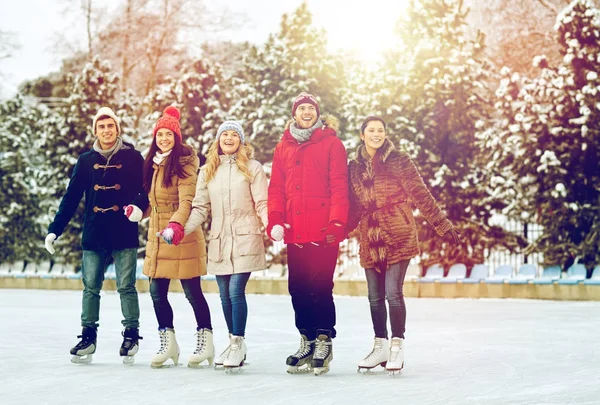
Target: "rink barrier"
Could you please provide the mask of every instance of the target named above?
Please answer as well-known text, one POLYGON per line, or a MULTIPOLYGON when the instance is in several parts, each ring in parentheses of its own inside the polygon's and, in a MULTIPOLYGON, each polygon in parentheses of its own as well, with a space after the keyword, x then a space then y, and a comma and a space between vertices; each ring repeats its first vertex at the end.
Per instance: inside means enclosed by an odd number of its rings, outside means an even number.
MULTIPOLYGON (((414 298, 484 298, 527 299, 582 301, 600 301, 600 285, 579 283, 575 284, 560 284, 556 282, 549 284, 513 284, 505 282, 491 284, 483 281, 478 283, 463 283, 461 279, 453 283, 443 283, 438 280, 425 283, 419 282, 417 277, 405 281, 404 290, 404 296, 414 298)), ((23 277, 6 277, 0 277, 0 288, 13 289, 72 290, 83 290, 83 285, 80 278, 67 277, 56 277, 50 278, 37 276, 23 277)), ((248 282, 246 291, 250 294, 261 294, 288 295, 287 277, 257 276, 252 276, 248 282)), ((367 296, 367 285, 365 279, 335 278, 334 294, 341 296, 367 296)), ((207 293, 218 293, 218 287, 213 276, 204 276, 202 280, 202 290, 207 293)), ((137 279, 136 285, 139 292, 149 292, 149 281, 146 277, 137 279)), ((116 290, 116 279, 106 278, 102 289, 110 291, 116 290)), ((170 286, 170 291, 177 292, 183 292, 180 282, 173 282, 170 286)))

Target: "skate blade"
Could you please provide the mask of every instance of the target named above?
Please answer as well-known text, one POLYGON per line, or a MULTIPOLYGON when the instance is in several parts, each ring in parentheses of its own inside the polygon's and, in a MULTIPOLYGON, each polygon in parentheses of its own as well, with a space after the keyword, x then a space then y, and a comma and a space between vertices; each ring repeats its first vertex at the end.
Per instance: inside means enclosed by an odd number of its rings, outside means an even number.
POLYGON ((213 366, 216 370, 217 366, 216 365, 214 366, 212 364, 194 363, 188 363, 187 367, 189 368, 198 369, 204 369, 213 368, 213 366))
POLYGON ((243 364, 239 366, 226 366, 224 367, 225 371, 225 374, 238 374, 242 372, 243 370, 243 364))
POLYGON ((122 356, 122 361, 124 365, 132 365, 135 363, 135 359, 134 356, 122 356))
POLYGON ((86 355, 73 355, 71 359, 71 363, 76 364, 83 364, 87 365, 91 364, 93 359, 93 355, 92 354, 88 354, 86 355))
POLYGON ((396 369, 385 369, 387 370, 390 377, 394 377, 400 374, 403 369, 404 365, 404 363, 403 363, 400 368, 396 369))
POLYGON ((306 365, 298 366, 288 366, 287 373, 292 374, 308 374, 313 372, 313 369, 309 366, 311 365, 304 364, 306 365))
POLYGON ((386 368, 385 367, 387 362, 383 362, 375 366, 371 367, 358 366, 357 373, 360 374, 381 374, 386 372, 386 368))
POLYGON ((314 372, 314 375, 318 376, 323 375, 329 372, 329 367, 317 367, 313 368, 314 372))
POLYGON ((163 363, 151 363, 150 367, 154 369, 173 368, 178 366, 181 364, 175 363, 171 363, 167 364, 163 363))

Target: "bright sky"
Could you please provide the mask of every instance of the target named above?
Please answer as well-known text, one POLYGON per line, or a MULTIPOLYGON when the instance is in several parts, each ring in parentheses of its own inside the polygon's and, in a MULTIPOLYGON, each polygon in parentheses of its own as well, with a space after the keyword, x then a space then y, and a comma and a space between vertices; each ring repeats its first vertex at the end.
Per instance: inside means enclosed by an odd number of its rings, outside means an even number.
MULTIPOLYGON (((0 29, 13 32, 20 46, 12 58, 0 62, 0 72, 4 75, 2 79, 3 97, 12 96, 22 81, 44 75, 59 68, 62 54, 52 47, 58 36, 63 35, 69 42, 76 43, 78 39, 85 40, 85 29, 82 18, 78 17, 75 11, 68 17, 61 13, 70 3, 72 7, 79 7, 79 0, 19 0, 3 4, 0 16, 0 29)), ((391 40, 394 25, 408 0, 306 0, 314 18, 314 24, 327 30, 331 49, 355 48, 368 60, 371 55, 384 48, 391 40)), ((249 21, 248 26, 218 34, 220 39, 247 40, 258 43, 264 42, 269 34, 278 31, 282 13, 291 13, 300 5, 302 0, 211 0, 211 6, 224 6, 246 15, 249 21)), ((104 0, 100 3, 110 11, 124 0, 104 0)))

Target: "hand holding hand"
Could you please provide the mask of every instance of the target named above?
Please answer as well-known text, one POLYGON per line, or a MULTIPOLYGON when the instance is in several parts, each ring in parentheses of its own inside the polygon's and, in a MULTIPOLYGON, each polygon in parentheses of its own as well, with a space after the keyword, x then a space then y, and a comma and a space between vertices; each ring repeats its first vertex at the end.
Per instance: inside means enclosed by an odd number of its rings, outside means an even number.
POLYGON ((343 223, 336 221, 332 221, 326 228, 320 229, 325 235, 325 240, 328 245, 336 243, 339 243, 344 240, 346 236, 345 227, 343 223))
POLYGON ((163 230, 156 235, 162 237, 164 241, 170 245, 171 244, 177 246, 185 236, 184 227, 180 224, 176 222, 169 222, 168 226, 163 230))
POLYGON ((128 218, 129 221, 134 222, 139 222, 142 218, 143 214, 140 208, 139 208, 135 205, 130 204, 124 207, 123 206, 124 211, 124 215, 128 218))
POLYGON ((460 244, 462 240, 460 232, 454 228, 451 228, 444 236, 449 239, 453 244, 458 245, 460 244))

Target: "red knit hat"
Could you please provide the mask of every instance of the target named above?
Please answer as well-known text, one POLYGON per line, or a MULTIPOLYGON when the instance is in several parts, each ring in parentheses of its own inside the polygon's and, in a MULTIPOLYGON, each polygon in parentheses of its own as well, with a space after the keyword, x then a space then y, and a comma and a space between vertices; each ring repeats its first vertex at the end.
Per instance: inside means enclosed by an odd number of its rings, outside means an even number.
POLYGON ((164 128, 173 131, 179 138, 181 142, 182 138, 179 119, 180 119, 180 112, 176 107, 172 106, 168 106, 164 111, 162 116, 157 122, 154 127, 153 136, 156 136, 157 130, 164 128))
POLYGON ((300 104, 307 103, 313 105, 316 109, 317 116, 320 116, 320 112, 317 100, 316 99, 313 95, 303 92, 302 91, 295 99, 293 105, 292 112, 292 116, 295 116, 295 113, 297 108, 300 104))

